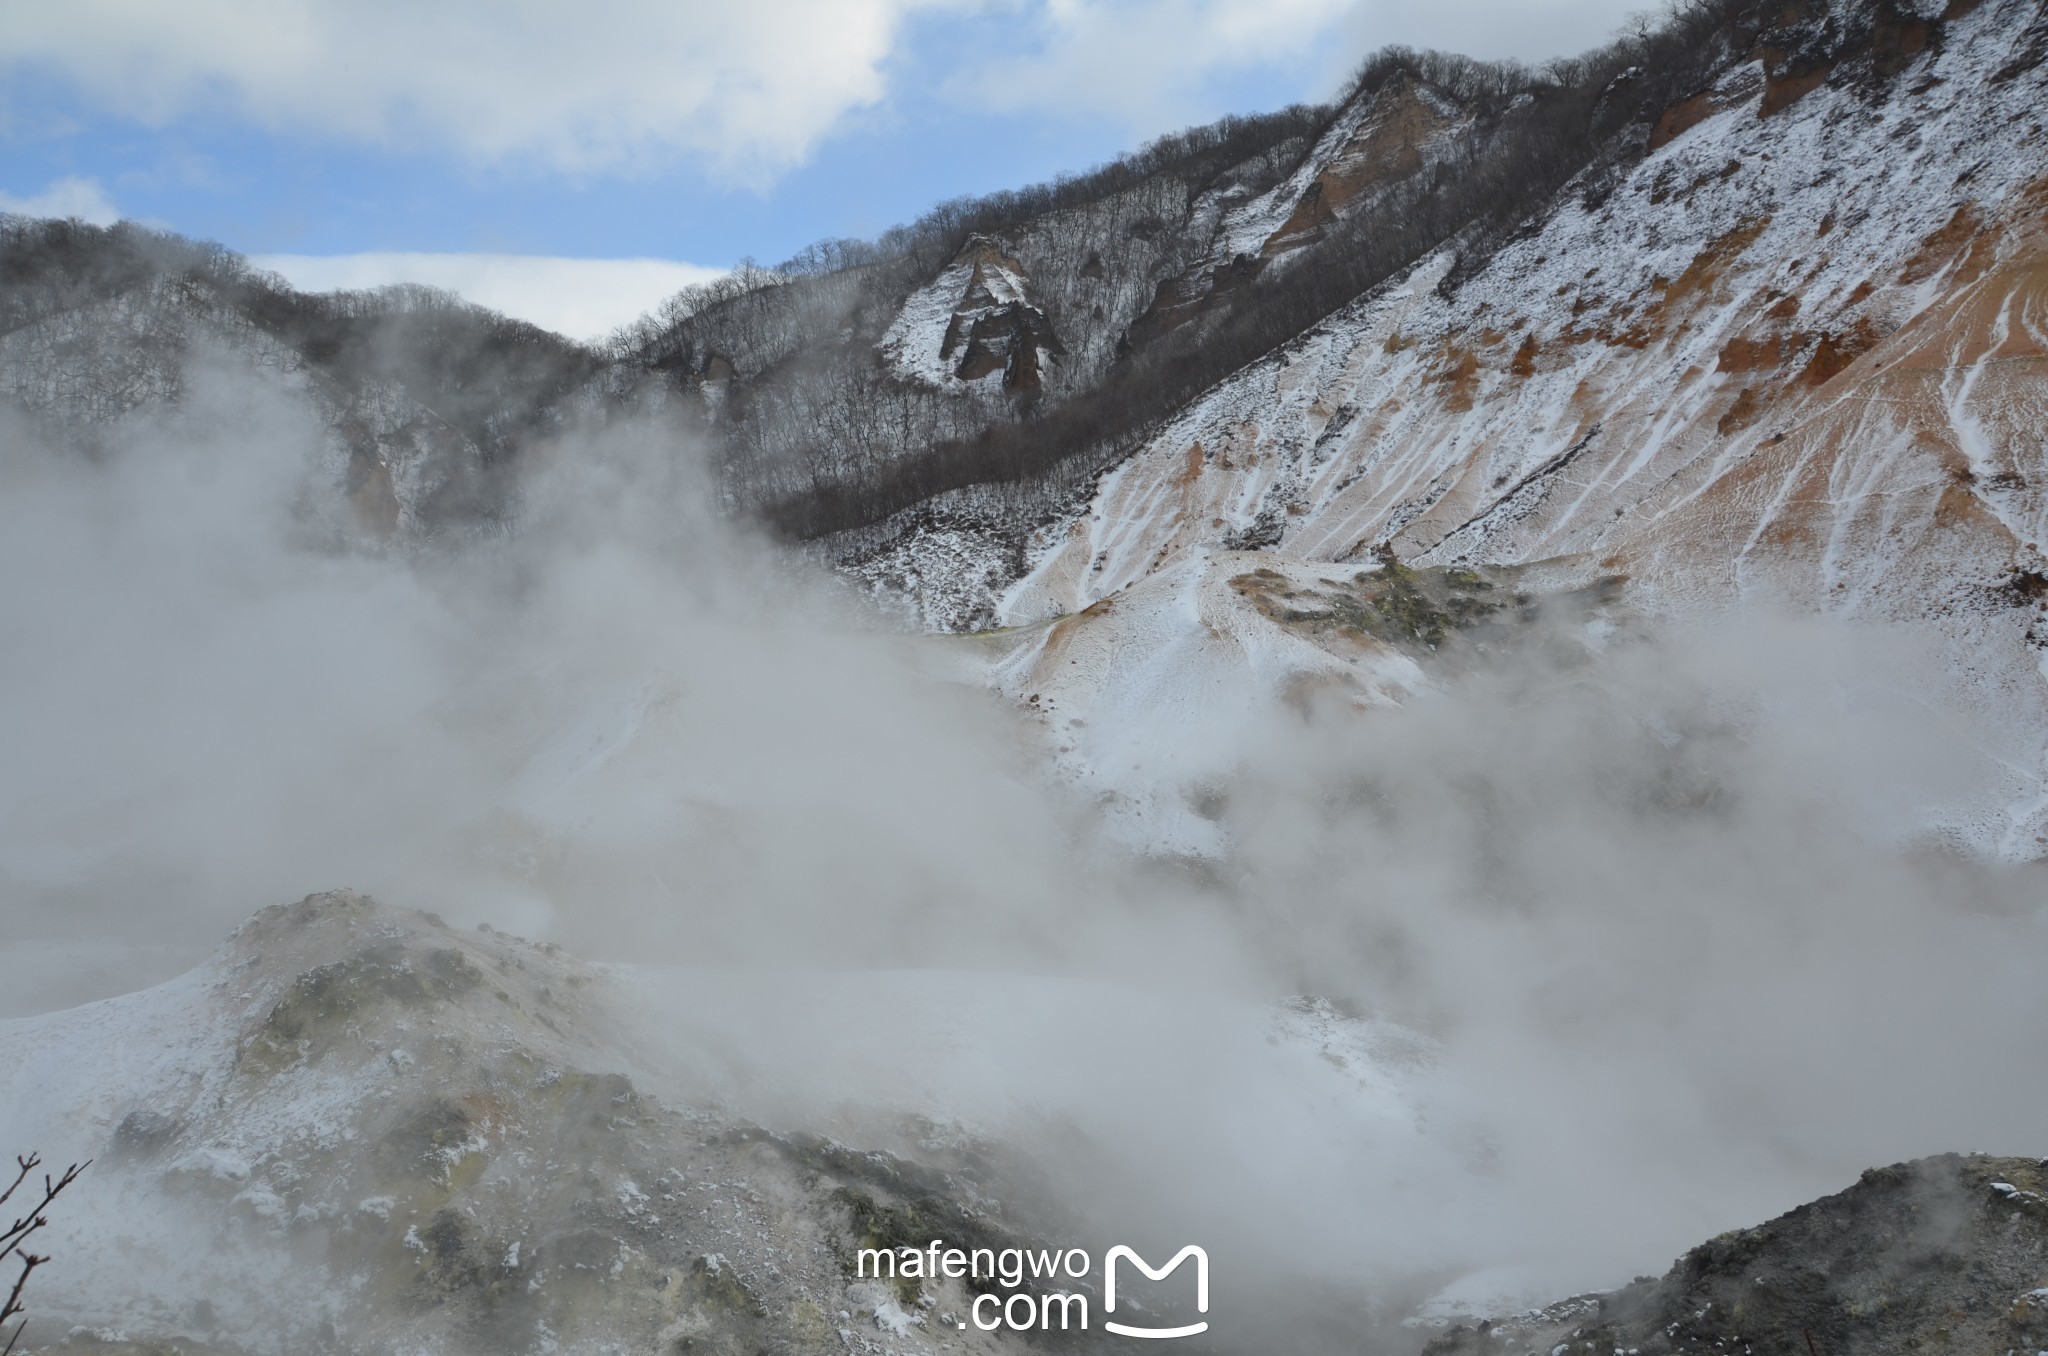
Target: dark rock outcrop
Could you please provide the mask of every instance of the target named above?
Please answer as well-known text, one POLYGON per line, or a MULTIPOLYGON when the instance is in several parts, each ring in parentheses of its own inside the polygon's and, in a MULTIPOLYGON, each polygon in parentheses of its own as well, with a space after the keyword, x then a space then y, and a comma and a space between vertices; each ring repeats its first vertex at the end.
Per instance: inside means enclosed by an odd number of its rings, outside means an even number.
POLYGON ((1722 1235, 1686 1253, 1661 1280, 1644 1280, 1605 1296, 1584 1297, 1513 1319, 1451 1330, 1425 1348, 1426 1356, 1474 1356, 1479 1352, 1640 1353, 1754 1352, 1790 1356, 1892 1356, 1909 1352, 2029 1353, 2048 1348, 2048 1160, 1948 1154, 1866 1171, 1855 1185, 1759 1226, 1722 1235))

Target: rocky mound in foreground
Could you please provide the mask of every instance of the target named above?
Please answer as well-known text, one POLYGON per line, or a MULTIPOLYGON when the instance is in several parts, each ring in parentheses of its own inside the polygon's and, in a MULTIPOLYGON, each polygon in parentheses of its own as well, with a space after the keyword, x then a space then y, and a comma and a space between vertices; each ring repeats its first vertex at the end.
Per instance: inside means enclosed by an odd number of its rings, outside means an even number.
POLYGON ((1811 1356, 1887 1356, 1908 1352, 2032 1353, 2048 1347, 2048 1160, 1948 1154, 1866 1171, 1857 1184, 1763 1225, 1722 1235, 1689 1252, 1660 1280, 1643 1279, 1617 1293, 1579 1298, 1503 1321, 1454 1328, 1425 1348, 1426 1356, 1471 1356, 1483 1352, 1613 1353, 1784 1353, 1811 1356))
MULTIPOLYGON (((965 1323, 979 1288, 962 1279, 861 1277, 860 1248, 1038 1247, 1058 1238, 1104 1249, 1088 1205, 1048 1186, 1042 1154, 1072 1166, 1103 1131, 1087 1111, 1119 1082, 1154 1100, 1271 1213, 1302 1206, 1320 1218, 1364 1200, 1401 1219, 1404 1183, 1441 1213, 1492 1182, 1456 1148, 1484 1141, 1484 1126, 1461 1121, 1426 1039, 1314 1000, 1206 1009, 1064 981, 1015 996, 1035 1046, 960 987, 1001 988, 997 978, 812 973, 754 1000, 716 970, 591 965, 548 946, 335 892, 263 911, 189 975, 141 993, 0 1025, 0 1145, 96 1161, 37 1242, 57 1260, 34 1277, 25 1350, 109 1356, 316 1353, 978 1353, 1105 1344, 1099 1271, 1078 1282, 1096 1317, 1086 1333, 984 1331, 965 1323), (1054 1013, 1079 1014, 1082 1032, 1140 1016, 1120 1001, 1159 1008, 1137 1047, 1160 1051, 1165 1027, 1191 1026, 1205 1073, 1245 1065, 1225 1084, 1245 1115, 1169 1094, 1187 1062, 1167 1056, 1164 1083, 1124 1060, 1077 1088, 1028 1081, 1038 1052, 1069 1047, 1054 1013), (1343 1178, 1319 1153, 1406 1167, 1399 1180, 1343 1178), (1003 1118, 972 1086, 977 1069, 1030 1114, 1003 1118), (946 1094, 937 1102, 882 1078, 893 1061, 946 1094), (821 1044, 804 1002, 844 1029, 821 1044), (889 1061, 872 1058, 873 1031, 894 1032, 889 1061), (737 1057, 755 1095, 717 1068, 737 1057), (864 1109, 829 1083, 867 1092, 864 1109)), ((1852 1190, 1696 1249, 1667 1278, 1474 1328, 1413 1327, 1419 1301, 1458 1267, 1406 1232, 1414 1276, 1382 1263, 1305 1282, 1260 1275, 1255 1218, 1202 1232, 1222 1282, 1212 1331, 1176 1350, 1470 1353, 2039 1351, 2048 1341, 2048 1163, 1953 1156, 1871 1172, 1852 1190)))
POLYGON ((649 1093, 606 1006, 603 970, 498 932, 456 932, 434 918, 338 891, 262 911, 203 966, 151 991, 0 1026, 0 1120, 13 1140, 96 1162, 37 1242, 56 1259, 31 1286, 27 1349, 81 1351, 692 1351, 708 1353, 859 1351, 927 1321, 917 1293, 853 1282, 854 1249, 935 1235, 1005 1246, 1005 1212, 978 1180, 818 1138, 774 1135, 710 1106, 679 1106, 649 1093))
MULTIPOLYGON (((1017 1350, 1025 1335, 968 1324, 977 1293, 1013 1294, 994 1278, 861 1275, 860 1249, 1043 1248, 1058 1240, 1103 1250, 1071 1190, 1047 1184, 1050 1166, 1070 1173, 1131 1108, 1172 1092, 1118 1060, 1071 1084, 1048 1056, 1106 1028, 1132 1031, 1174 1084, 1180 1048, 1214 1072, 1234 1062, 1261 1076, 1229 1085, 1256 1114, 1233 1118, 1198 1096, 1172 1112, 1213 1162, 1268 1157, 1276 1181, 1290 1181, 1318 1143, 1411 1164, 1439 1192, 1460 1159, 1438 1143, 1456 1108, 1429 1113, 1431 1046, 1395 1027, 1317 1002, 1188 1004, 1149 991, 1028 976, 803 970, 771 983, 710 967, 603 966, 484 927, 471 931, 342 890, 263 910, 197 969, 154 989, 0 1025, 0 1144, 37 1148, 54 1162, 95 1159, 37 1243, 56 1260, 34 1277, 26 1351, 346 1354, 974 1352, 1017 1350)), ((1347 1334, 1365 1310, 1401 1344, 1398 1300, 1368 1305, 1353 1287, 1314 1301, 1347 1334)), ((1298 1318, 1294 1304, 1239 1303, 1240 1323, 1261 1312, 1298 1318)), ((1100 1310, 1099 1272, 1073 1284, 1100 1310)), ((1250 1267, 1220 1262, 1242 1287, 1250 1267)))

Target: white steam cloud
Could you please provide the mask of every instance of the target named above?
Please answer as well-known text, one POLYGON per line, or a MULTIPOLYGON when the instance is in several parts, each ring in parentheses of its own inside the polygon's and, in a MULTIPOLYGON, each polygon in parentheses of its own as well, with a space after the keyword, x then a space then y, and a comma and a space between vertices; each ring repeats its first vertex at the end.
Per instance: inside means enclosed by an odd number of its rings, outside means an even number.
POLYGON ((1273 720, 1224 797, 1230 856, 1190 867, 1122 857, 1044 775, 1027 730, 981 690, 944 681, 926 647, 862 626, 848 601, 709 517, 690 457, 656 428, 570 438, 535 462, 521 531, 457 550, 381 557, 345 546, 307 469, 316 430, 264 390, 198 372, 182 414, 129 429, 94 460, 48 450, 22 429, 0 439, 0 923, 11 936, 207 945, 256 908, 335 885, 559 940, 592 956, 692 965, 706 977, 678 1001, 701 1030, 720 1021, 768 1120, 819 1114, 858 1062, 874 1096, 911 1095, 998 1123, 1034 1153, 1062 1146, 1063 1189, 1167 1239, 1202 1236, 1239 1274, 1365 1282, 1543 1260, 1558 1287, 1654 1271, 1689 1243, 1847 1183, 1862 1166, 1945 1148, 2040 1152, 2048 1084, 2032 1075, 2048 1004, 2048 928, 2038 867, 1983 866, 1930 844, 1897 846, 1924 807, 1978 774, 1974 756, 1889 687, 1918 660, 1897 638, 1762 620, 1593 646, 1571 632, 1392 712, 1333 707, 1273 720), (1423 1033, 1403 1101, 1321 1103, 1238 1015, 1305 992, 1423 1033))

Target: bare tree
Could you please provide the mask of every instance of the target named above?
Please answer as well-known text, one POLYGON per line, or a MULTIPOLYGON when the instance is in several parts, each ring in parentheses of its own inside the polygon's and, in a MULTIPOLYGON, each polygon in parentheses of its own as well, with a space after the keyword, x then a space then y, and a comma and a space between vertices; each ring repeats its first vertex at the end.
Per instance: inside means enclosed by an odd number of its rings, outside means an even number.
MULTIPOLYGON (((21 1267, 0 1310, 0 1332, 9 1320, 21 1317, 0 1356, 10 1356, 19 1341, 26 1323, 22 1296, 31 1273, 50 1258, 29 1251, 25 1246, 31 1237, 49 1224, 44 1211, 64 1189, 72 1184, 90 1161, 69 1166, 56 1180, 44 1173, 41 1200, 23 1216, 17 1218, 0 1235, 0 1263, 12 1257, 21 1267)), ((37 1153, 17 1157, 18 1175, 0 1196, 0 1206, 9 1201, 42 1161, 37 1153)))

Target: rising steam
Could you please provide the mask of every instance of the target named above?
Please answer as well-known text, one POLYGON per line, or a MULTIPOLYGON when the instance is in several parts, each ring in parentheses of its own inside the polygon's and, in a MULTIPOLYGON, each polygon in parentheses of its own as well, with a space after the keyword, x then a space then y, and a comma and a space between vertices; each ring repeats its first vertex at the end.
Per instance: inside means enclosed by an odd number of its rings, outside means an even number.
MULTIPOLYGON (((970 1050, 935 1087, 928 1068, 884 1068, 869 1094, 915 1086, 1026 1141, 1061 1126, 1067 1189, 1162 1235, 1201 1234, 1250 1273, 1364 1278, 1546 1260, 1559 1286, 1608 1282, 1661 1266, 1690 1242, 1844 1184, 1863 1166, 1942 1149, 2040 1150, 2048 1081, 2030 1075, 2048 1014, 2048 928, 2038 867, 1991 865, 1944 847, 1935 811, 1994 778, 1980 745, 1901 693, 1931 690, 1930 661, 1898 637, 1769 618, 1555 636, 1392 710, 1269 711, 1220 804, 1231 851, 1222 860, 1163 864, 1114 849, 1044 770, 1029 728, 957 672, 958 651, 888 633, 851 598, 713 516, 688 446, 648 425, 572 435, 534 459, 520 528, 507 538, 371 549, 351 532, 323 464, 323 433, 276 390, 198 371, 183 412, 118 429, 90 459, 13 429, 0 440, 0 923, 14 939, 150 941, 197 955, 256 908, 334 885, 560 942, 584 954, 716 972, 692 1021, 724 1021, 770 1077, 757 1114, 795 1121, 839 1100, 844 1018, 820 973, 931 971, 919 992, 970 1050), (1421 1033, 1408 1123, 1321 1114, 1222 1013, 1308 992, 1421 1033)), ((884 1004, 869 1049, 931 1057, 884 1004)))

